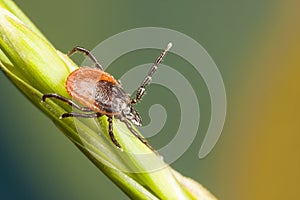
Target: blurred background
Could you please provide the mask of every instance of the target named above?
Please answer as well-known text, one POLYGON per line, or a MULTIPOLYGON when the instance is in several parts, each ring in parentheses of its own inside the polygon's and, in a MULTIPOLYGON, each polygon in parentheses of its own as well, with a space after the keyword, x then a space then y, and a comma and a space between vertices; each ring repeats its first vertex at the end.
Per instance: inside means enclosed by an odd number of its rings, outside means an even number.
MULTIPOLYGON (((210 117, 210 106, 209 95, 200 75, 194 75, 187 66, 186 78, 191 81, 201 80, 199 85, 194 85, 201 109, 201 126, 194 142, 181 158, 172 164, 173 168, 201 183, 220 199, 230 200, 235 199, 299 199, 300 142, 300 91, 299 87, 300 65, 300 22, 299 1, 288 0, 284 1, 258 0, 247 1, 243 0, 218 1, 191 1, 167 0, 139 1, 129 0, 123 1, 109 0, 95 1, 91 0, 81 1, 41 1, 35 0, 27 1, 15 0, 19 6, 54 45, 59 50, 66 52, 77 44, 92 50, 100 42, 113 35, 132 28, 152 26, 170 28, 190 36, 202 45, 216 62, 225 83, 228 104, 227 117, 221 137, 212 152, 206 158, 199 160, 198 154, 210 117)), ((98 199, 129 199, 113 184, 57 129, 51 121, 31 104, 9 81, 4 74, 0 73, 1 108, 0 119, 0 199, 14 200, 21 199, 65 200, 98 199)), ((178 122, 180 110, 174 108, 178 103, 167 91, 162 98, 163 90, 168 90, 157 85, 151 85, 142 105, 138 107, 146 123, 150 121, 146 111, 152 103, 168 104, 166 110, 175 113, 160 133, 149 141, 158 148, 168 142, 172 137, 173 124, 178 122)), ((117 77, 132 66, 153 61, 158 51, 135 51, 118 59, 108 71, 117 77), (125 67, 117 69, 121 65, 125 67)), ((170 54, 166 62, 177 70, 187 63, 170 54)), ((84 59, 77 55, 74 59, 79 63, 84 59)))

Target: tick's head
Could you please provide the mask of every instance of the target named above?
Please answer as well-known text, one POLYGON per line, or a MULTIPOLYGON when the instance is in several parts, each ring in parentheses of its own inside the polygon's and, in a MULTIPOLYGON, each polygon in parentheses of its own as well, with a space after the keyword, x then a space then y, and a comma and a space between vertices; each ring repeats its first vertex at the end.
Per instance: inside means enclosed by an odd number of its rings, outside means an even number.
POLYGON ((138 112, 130 105, 126 108, 125 109, 124 108, 122 112, 125 117, 135 125, 138 126, 142 126, 142 120, 138 112))

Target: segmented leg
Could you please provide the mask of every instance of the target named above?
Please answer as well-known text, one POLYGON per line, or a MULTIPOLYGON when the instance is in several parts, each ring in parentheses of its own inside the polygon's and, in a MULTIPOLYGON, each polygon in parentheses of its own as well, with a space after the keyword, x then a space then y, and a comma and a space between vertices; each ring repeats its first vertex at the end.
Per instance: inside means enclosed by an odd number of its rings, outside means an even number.
POLYGON ((75 52, 81 52, 83 53, 91 59, 94 63, 96 67, 102 70, 103 70, 102 66, 101 65, 95 57, 90 51, 82 47, 78 46, 74 47, 68 54, 68 56, 72 56, 75 52))
POLYGON ((160 55, 156 60, 146 76, 142 82, 140 86, 137 90, 136 96, 134 100, 133 98, 131 102, 133 104, 137 104, 135 103, 139 102, 143 95, 144 95, 146 86, 150 83, 151 80, 153 75, 156 71, 158 67, 158 66, 162 61, 162 60, 166 54, 170 49, 172 47, 172 43, 169 43, 166 48, 160 55))
POLYGON ((92 110, 86 107, 82 107, 78 105, 71 100, 64 97, 58 94, 54 93, 46 93, 48 94, 44 94, 42 97, 42 99, 43 103, 46 99, 47 98, 55 98, 64 102, 65 102, 79 110, 85 112, 92 112, 92 110))
POLYGON ((108 130, 110 137, 112 141, 117 147, 121 148, 121 146, 118 142, 114 136, 113 131, 113 120, 111 116, 108 116, 108 123, 109 127, 108 130))
POLYGON ((100 113, 80 113, 71 112, 67 113, 61 114, 63 115, 59 118, 63 119, 61 118, 74 117, 89 118, 97 118, 102 116, 102 114, 100 113))
MULTIPOLYGON (((72 112, 68 113, 64 113, 60 118, 74 117, 89 118, 97 118, 103 116, 103 114, 99 113, 79 113, 72 112)), ((108 121, 109 127, 108 129, 109 135, 113 143, 119 148, 121 148, 121 146, 118 142, 114 136, 113 131, 113 124, 112 117, 110 116, 108 116, 108 121)))
POLYGON ((148 143, 146 139, 145 139, 134 130, 132 126, 125 117, 121 116, 114 116, 121 121, 126 124, 127 127, 135 137, 136 137, 144 144, 150 149, 154 152, 157 153, 153 147, 148 143))

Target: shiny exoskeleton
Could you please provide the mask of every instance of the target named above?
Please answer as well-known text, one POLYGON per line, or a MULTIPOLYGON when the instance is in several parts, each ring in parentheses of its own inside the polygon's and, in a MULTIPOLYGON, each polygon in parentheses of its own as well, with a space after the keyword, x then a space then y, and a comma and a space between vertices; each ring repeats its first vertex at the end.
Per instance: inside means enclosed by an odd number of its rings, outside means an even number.
POLYGON ((74 100, 79 102, 84 106, 80 106, 71 100, 55 93, 44 94, 41 100, 45 101, 48 98, 55 98, 65 102, 83 112, 74 112, 64 113, 60 118, 73 117, 96 118, 105 115, 108 117, 109 126, 108 130, 111 140, 117 147, 121 148, 121 146, 114 136, 113 131, 113 117, 125 123, 128 128, 138 139, 152 150, 153 149, 144 138, 139 135, 132 126, 131 123, 137 126, 141 126, 142 122, 141 118, 137 111, 134 109, 133 105, 140 101, 145 91, 145 87, 150 83, 152 76, 165 55, 172 45, 170 42, 165 49, 156 60, 148 73, 137 90, 135 98, 131 99, 129 95, 125 92, 118 81, 111 75, 104 71, 101 65, 93 55, 87 50, 78 46, 72 49, 68 54, 70 56, 77 52, 82 52, 90 58, 95 64, 96 68, 82 67, 74 71, 67 77, 66 84, 66 90, 74 100))

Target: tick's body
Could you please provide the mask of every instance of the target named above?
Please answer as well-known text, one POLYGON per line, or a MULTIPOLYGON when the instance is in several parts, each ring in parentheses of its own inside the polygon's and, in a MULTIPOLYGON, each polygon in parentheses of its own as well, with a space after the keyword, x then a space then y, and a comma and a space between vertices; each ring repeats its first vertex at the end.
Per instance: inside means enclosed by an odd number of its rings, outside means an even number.
POLYGON ((153 149, 144 138, 141 137, 131 126, 130 122, 138 126, 142 125, 141 119, 138 113, 134 108, 133 105, 140 101, 145 91, 145 87, 150 83, 152 76, 168 50, 169 50, 173 44, 169 43, 166 49, 159 56, 136 92, 136 97, 133 99, 125 92, 117 80, 115 80, 113 76, 105 72, 102 67, 93 55, 87 50, 81 47, 75 47, 69 54, 69 56, 78 51, 85 53, 95 64, 97 68, 82 67, 74 71, 67 77, 66 84, 66 89, 67 91, 73 99, 81 103, 84 107, 78 105, 72 101, 58 94, 52 93, 43 95, 43 102, 47 98, 53 97, 66 102, 82 112, 83 113, 72 112, 63 114, 60 118, 71 117, 78 117, 93 118, 100 117, 104 115, 108 116, 109 127, 108 131, 111 139, 116 146, 121 147, 115 138, 113 132, 112 118, 114 117, 125 123, 128 128, 137 138, 151 149, 153 149))
POLYGON ((71 73, 68 77, 66 83, 66 87, 67 91, 72 97, 78 101, 83 105, 96 112, 111 116, 121 114, 122 110, 129 108, 130 104, 130 98, 124 91, 118 82, 109 74, 99 69, 91 68, 84 67, 76 70, 71 73))

